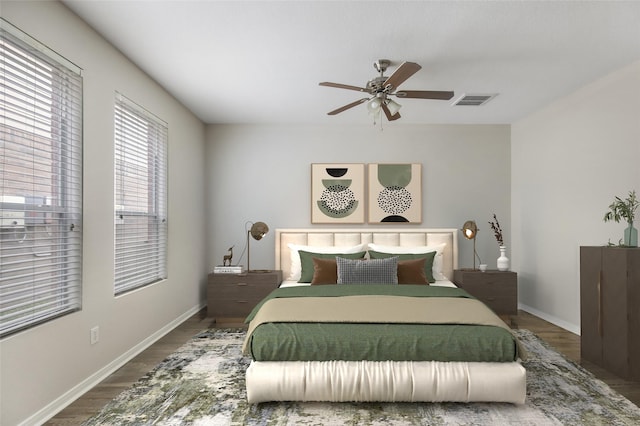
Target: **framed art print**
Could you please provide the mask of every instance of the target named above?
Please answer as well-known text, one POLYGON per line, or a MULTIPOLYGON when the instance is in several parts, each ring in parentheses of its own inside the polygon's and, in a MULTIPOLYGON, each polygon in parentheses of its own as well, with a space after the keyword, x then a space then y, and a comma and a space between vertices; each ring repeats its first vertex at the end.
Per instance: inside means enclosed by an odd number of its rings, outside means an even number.
POLYGON ((413 223, 422 223, 421 209, 422 205, 421 188, 421 164, 369 164, 368 168, 369 204, 368 210, 369 214, 368 223, 388 223, 392 222, 413 223))
POLYGON ((311 164, 311 223, 364 223, 365 217, 364 211, 365 207, 364 197, 365 193, 365 165, 356 163, 347 163, 343 164, 311 164))

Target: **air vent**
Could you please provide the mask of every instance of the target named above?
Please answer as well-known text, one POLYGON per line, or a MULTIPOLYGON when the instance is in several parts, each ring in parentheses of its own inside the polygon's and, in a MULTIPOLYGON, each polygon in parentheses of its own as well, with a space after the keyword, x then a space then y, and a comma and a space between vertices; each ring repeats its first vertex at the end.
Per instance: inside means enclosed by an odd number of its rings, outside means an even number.
POLYGON ((457 106, 480 106, 485 104, 498 94, 464 94, 455 101, 452 105, 457 106))

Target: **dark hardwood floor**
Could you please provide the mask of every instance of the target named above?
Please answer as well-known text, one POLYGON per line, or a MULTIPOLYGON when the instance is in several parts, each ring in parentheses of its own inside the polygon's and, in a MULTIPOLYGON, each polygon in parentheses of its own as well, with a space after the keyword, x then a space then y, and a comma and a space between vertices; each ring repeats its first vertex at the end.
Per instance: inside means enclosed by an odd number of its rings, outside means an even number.
MULTIPOLYGON (((214 323, 212 319, 206 317, 206 309, 190 318, 81 397, 44 424, 47 425, 78 425, 93 415, 97 414, 108 402, 130 386, 142 376, 151 370, 167 356, 173 352, 197 333, 210 327, 240 327, 244 326, 241 319, 232 319, 226 322, 214 323)), ((576 362, 580 362, 580 337, 524 311, 519 311, 518 315, 511 317, 511 327, 531 330, 557 350, 576 362)), ((587 362, 580 363, 595 375, 634 403, 640 406, 640 382, 629 382, 615 376, 605 370, 587 362)))

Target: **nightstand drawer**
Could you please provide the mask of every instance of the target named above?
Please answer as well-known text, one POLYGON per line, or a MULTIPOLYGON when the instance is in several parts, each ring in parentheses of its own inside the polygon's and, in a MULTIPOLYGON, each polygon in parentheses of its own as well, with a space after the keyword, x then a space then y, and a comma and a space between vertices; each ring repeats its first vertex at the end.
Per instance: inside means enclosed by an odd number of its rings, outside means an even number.
POLYGON ((240 282, 234 283, 216 283, 212 284, 216 298, 223 299, 249 298, 253 300, 260 300, 273 290, 277 288, 279 284, 271 284, 247 282, 240 282))
POLYGON ((246 317, 251 311, 258 301, 244 300, 241 299, 231 300, 214 299, 209 302, 208 306, 209 316, 215 317, 242 318, 246 317))
POLYGON ((253 272, 242 274, 209 274, 208 278, 207 293, 208 316, 215 317, 243 318, 247 316, 256 305, 272 291, 278 287, 282 281, 282 271, 271 271, 269 272, 253 272))
POLYGON ((487 294, 484 292, 474 292, 473 290, 469 290, 465 288, 465 290, 483 302, 497 314, 512 315, 517 315, 517 303, 514 292, 510 292, 509 294, 487 294))
POLYGON ((483 302, 498 315, 517 315, 517 273, 509 271, 490 271, 482 272, 478 270, 454 270, 454 281, 455 284, 483 302))
POLYGON ((209 274, 209 282, 213 281, 217 285, 229 285, 246 286, 251 285, 256 286, 265 285, 277 287, 282 281, 281 277, 282 275, 281 271, 275 271, 271 272, 255 272, 239 274, 209 274))

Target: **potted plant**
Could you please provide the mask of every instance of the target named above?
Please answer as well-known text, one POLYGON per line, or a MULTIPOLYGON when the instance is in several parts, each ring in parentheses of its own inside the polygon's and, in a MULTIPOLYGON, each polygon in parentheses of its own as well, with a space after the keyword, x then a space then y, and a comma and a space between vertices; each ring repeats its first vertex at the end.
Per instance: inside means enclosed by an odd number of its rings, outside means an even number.
POLYGON ((624 200, 617 196, 615 196, 614 202, 609 207, 610 211, 606 213, 603 219, 606 222, 613 220, 617 223, 624 219, 628 225, 624 232, 624 241, 622 245, 632 247, 638 247, 638 232, 633 226, 635 216, 635 212, 640 204, 636 196, 636 191, 634 190, 629 192, 628 197, 624 200))

